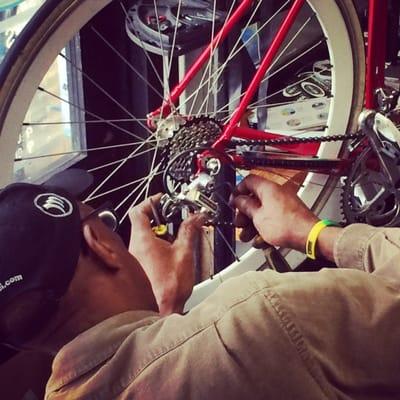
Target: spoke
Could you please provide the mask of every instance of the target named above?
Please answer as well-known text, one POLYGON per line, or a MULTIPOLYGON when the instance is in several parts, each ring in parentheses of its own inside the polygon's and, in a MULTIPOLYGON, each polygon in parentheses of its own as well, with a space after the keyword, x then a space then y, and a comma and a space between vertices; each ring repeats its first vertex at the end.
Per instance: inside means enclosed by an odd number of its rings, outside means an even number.
MULTIPOLYGON (((232 99, 226 104, 216 111, 215 111, 213 115, 214 117, 219 114, 223 112, 225 112, 225 108, 228 113, 229 111, 230 106, 234 104, 236 102, 241 100, 244 96, 246 92, 244 92, 237 96, 232 99)), ((228 119, 230 117, 229 115, 228 119)))
MULTIPOLYGON (((89 195, 86 199, 86 201, 89 201, 101 188, 102 187, 115 175, 122 166, 126 164, 126 163, 129 159, 129 157, 131 157, 135 154, 146 144, 147 144, 147 141, 144 141, 144 142, 127 156, 124 160, 120 162, 118 166, 105 178, 102 181, 89 195)), ((153 134, 146 140, 150 140, 154 135, 153 134)))
MULTIPOLYGON (((146 57, 150 64, 161 86, 162 88, 164 84, 159 74, 157 69, 154 64, 154 63, 145 47, 145 45, 142 40, 140 35, 138 33, 133 24, 133 21, 131 21, 132 25, 133 26, 135 30, 136 36, 139 40, 141 44, 141 48, 142 48, 144 52, 146 57)), ((123 3, 121 1, 120 4, 122 9, 125 14, 126 18, 130 18, 127 11, 123 3)))
MULTIPOLYGON (((108 195, 115 192, 123 189, 130 186, 134 185, 134 184, 142 182, 142 181, 147 179, 147 177, 143 177, 130 182, 107 191, 92 197, 90 200, 91 201, 108 195)), ((163 171, 161 171, 154 175, 157 176, 163 174, 163 171)))
MULTIPOLYGON (((207 94, 209 94, 210 94, 210 88, 211 90, 210 83, 210 78, 212 74, 212 70, 214 49, 215 48, 211 47, 210 56, 209 63, 208 61, 209 76, 209 80, 207 94)), ((216 8, 216 0, 214 0, 213 5, 213 14, 212 21, 211 38, 210 43, 213 43, 215 34, 215 28, 216 8)), ((207 95, 206 97, 207 101, 206 102, 205 113, 207 114, 209 107, 209 96, 207 95)), ((202 108, 200 107, 198 114, 201 113, 202 108)))
POLYGON ((251 107, 249 110, 253 110, 265 108, 267 109, 280 106, 291 105, 295 105, 308 102, 311 100, 325 99, 327 97, 323 96, 325 97, 316 98, 312 98, 295 102, 295 101, 292 100, 292 101, 283 102, 273 103, 261 105, 251 107))
POLYGON ((75 63, 63 54, 59 52, 59 56, 63 58, 66 61, 75 69, 81 73, 83 77, 91 83, 99 90, 108 98, 122 110, 128 114, 132 119, 135 119, 135 116, 119 102, 112 96, 93 79, 86 73, 75 63))
POLYGON ((318 42, 293 59, 278 69, 274 71, 269 75, 268 75, 264 78, 262 82, 264 82, 267 80, 271 78, 292 64, 296 61, 300 59, 307 54, 319 46, 323 43, 325 43, 327 39, 325 38, 323 39, 322 39, 318 42))
MULTIPOLYGON (((96 114, 85 109, 59 96, 54 93, 51 92, 40 86, 39 85, 38 90, 47 94, 75 108, 76 108, 80 111, 82 111, 94 118, 103 122, 107 121, 105 119, 100 117, 96 114)), ((139 140, 143 140, 143 138, 111 122, 107 122, 107 125, 109 125, 139 140)), ((148 128, 145 129, 152 133, 148 128)))
MULTIPOLYGON (((235 44, 233 45, 231 50, 227 57, 227 59, 223 65, 224 65, 222 70, 222 66, 220 73, 215 80, 211 87, 211 73, 208 82, 208 93, 212 92, 211 91, 212 87, 215 87, 215 84, 218 84, 219 79, 223 72, 223 70, 226 66, 228 62, 232 60, 247 44, 242 44, 238 51, 236 51, 237 48, 243 40, 242 39, 243 33, 250 25, 259 8, 263 1, 259 1, 252 13, 250 17, 249 17, 245 26, 242 30, 235 44)), ((200 112, 204 105, 205 101, 203 99, 203 103, 200 107, 200 112)), ((256 33, 260 32, 259 29, 256 33)), ((244 42, 248 44, 248 41, 244 42)), ((199 112, 198 114, 197 116, 199 116, 199 112)), ((208 97, 205 98, 208 99, 208 97)))
MULTIPOLYGON (((322 44, 326 42, 326 38, 325 38, 323 39, 322 39, 318 42, 293 59, 281 67, 265 77, 262 82, 264 82, 269 79, 271 78, 281 71, 289 66, 293 63, 301 58, 322 44)), ((281 90, 269 95, 265 98, 263 100, 265 100, 281 92, 281 90)), ((310 78, 308 77, 307 77, 302 80, 298 81, 300 83, 310 78)), ((256 104, 262 101, 262 100, 259 100, 252 104, 256 104)), ((330 70, 330 68, 328 68, 324 70, 330 70)), ((295 84, 291 84, 291 86, 296 84, 294 83, 295 84)), ((230 117, 226 118, 229 119, 230 117)))
MULTIPOLYGON (((68 63, 81 73, 84 78, 88 80, 91 83, 109 99, 128 115, 135 121, 136 121, 136 117, 125 107, 119 102, 108 92, 104 89, 78 66, 71 60, 61 53, 58 55, 65 59, 68 63)), ((145 125, 141 123, 142 127, 143 126, 145 125)), ((137 123, 140 123, 139 119, 137 123)))
MULTIPOLYGON (((136 197, 135 199, 128 208, 128 209, 123 216, 120 221, 121 221, 121 225, 122 224, 129 214, 130 210, 136 205, 138 201, 144 193, 146 189, 146 186, 144 186, 136 197)), ((134 193, 133 191, 125 200, 127 201, 134 193)), ((148 180, 148 183, 154 177, 150 176, 148 180)))
POLYGON ((225 237, 221 230, 218 226, 215 226, 216 229, 230 251, 234 257, 236 261, 240 262, 240 259, 235 251, 232 247, 231 245, 225 237))
MULTIPOLYGON (((244 42, 242 44, 237 50, 234 48, 232 49, 236 52, 231 52, 231 53, 228 58, 230 62, 231 58, 232 59, 244 49, 251 41, 253 39, 267 27, 280 13, 290 2, 290 0, 288 0, 268 19, 262 24, 260 28, 259 28, 244 42)), ((240 37, 238 42, 235 45, 236 48, 239 43, 240 45, 241 38, 242 37, 240 37)), ((250 24, 248 23, 249 24, 245 27, 247 28, 250 24)))
MULTIPOLYGON (((286 45, 270 66, 269 71, 274 67, 284 54, 286 51, 298 37, 314 17, 315 19, 315 14, 314 14, 308 18, 296 33, 286 45)), ((268 70, 266 74, 267 76, 268 74, 268 70)), ((263 83, 265 80, 264 78, 263 83)))
MULTIPOLYGON (((51 157, 67 155, 72 154, 76 154, 85 152, 103 151, 118 148, 129 147, 137 145, 139 145, 143 142, 133 142, 131 143, 121 144, 117 145, 105 146, 94 148, 85 148, 81 149, 62 152, 53 153, 49 154, 45 154, 36 156, 31 156, 19 158, 15 158, 14 161, 16 162, 37 159, 51 157)), ((157 140, 155 140, 151 142, 157 142, 157 140)), ((153 150, 155 149, 150 149, 153 150)))
POLYGON ((144 193, 147 187, 151 182, 154 178, 158 172, 158 170, 161 166, 162 162, 160 162, 156 167, 154 171, 144 180, 140 183, 137 188, 136 188, 127 196, 125 198, 115 209, 117 210, 122 207, 122 205, 126 203, 138 190, 142 185, 143 187, 140 192, 136 197, 134 201, 132 202, 128 208, 128 209, 121 219, 121 223, 125 220, 128 215, 130 210, 134 207, 140 198, 144 193))
MULTIPOLYGON (((151 164, 150 171, 154 171, 155 167, 155 164, 158 151, 158 142, 156 148, 156 149, 153 155, 153 158, 151 164)), ((149 194, 150 185, 151 181, 149 181, 147 186, 146 188, 146 192, 145 197, 147 198, 149 194)))
MULTIPOLYGON (((192 104, 188 115, 191 116, 193 111, 194 105, 196 104, 199 93, 202 88, 207 84, 209 80, 204 82, 207 76, 207 71, 209 67, 209 63, 212 62, 214 56, 219 46, 220 42, 218 41, 215 45, 213 51, 210 51, 210 57, 209 61, 205 67, 202 74, 199 85, 198 89, 188 96, 188 98, 177 107, 177 111, 182 107, 187 104, 188 101, 195 97, 192 102, 192 104)), ((222 27, 221 30, 225 28, 230 18, 235 6, 236 0, 234 0, 231 5, 226 18, 222 27)))
POLYGON ((111 123, 125 122, 146 121, 148 120, 146 119, 136 119, 138 118, 133 119, 129 118, 129 119, 124 118, 126 119, 111 119, 97 120, 75 121, 70 121, 48 122, 25 122, 21 125, 26 126, 43 126, 50 125, 48 126, 55 125, 74 125, 79 124, 77 125, 92 124, 111 123))
MULTIPOLYGON (((285 53, 287 49, 288 49, 301 33, 310 22, 315 16, 315 14, 314 14, 308 18, 301 27, 286 45, 282 51, 280 53, 275 59, 269 68, 270 71, 285 53)), ((266 78, 265 78, 261 81, 264 82, 268 79, 274 75, 272 73, 269 77, 268 75, 268 71, 266 74, 266 78)), ((259 30, 260 31, 253 33, 252 37, 259 32, 261 31, 259 30)), ((230 58, 232 58, 238 53, 236 53, 230 58)), ((238 50, 240 51, 244 46, 243 46, 238 50)), ((275 14, 272 18, 278 14, 275 14)), ((268 25, 269 21, 267 21, 268 25)), ((249 38, 247 42, 250 40, 249 38)), ((243 93, 242 95, 239 97, 242 97, 243 93)), ((261 28, 262 29, 265 27, 261 28)))
MULTIPOLYGON (((284 49, 279 55, 270 68, 272 68, 276 63, 282 56, 289 46, 291 45, 301 32, 312 19, 315 18, 315 13, 313 16, 309 17, 309 18, 295 35, 284 49)), ((241 95, 232 100, 226 105, 220 108, 215 114, 215 115, 225 110, 225 108, 229 109, 229 106, 236 101, 241 99, 245 94, 246 93, 242 93, 241 95)), ((262 99, 258 100, 250 105, 249 106, 250 109, 252 106, 262 102, 262 101, 266 100, 275 95, 280 93, 283 90, 279 90, 269 95, 262 99)), ((308 76, 296 82, 291 84, 290 86, 293 86, 309 79, 309 76, 308 76)), ((321 71, 321 73, 331 69, 332 68, 326 68, 321 71)), ((266 78, 269 79, 272 75, 268 77, 266 78)), ((264 78, 263 83, 265 80, 264 78)))
MULTIPOLYGON (((229 62, 238 54, 239 54, 242 49, 259 33, 269 25, 269 24, 290 1, 291 0, 287 0, 285 4, 275 13, 255 32, 253 34, 248 40, 244 42, 240 48, 236 50, 238 43, 240 44, 241 36, 239 38, 234 47, 232 48, 231 53, 227 58, 225 62, 219 67, 217 69, 213 74, 207 81, 203 83, 203 78, 199 86, 197 92, 193 92, 185 101, 181 106, 182 106, 194 96, 200 90, 210 81, 214 80, 212 87, 215 87, 221 75, 229 62), (214 79, 215 75, 217 77, 214 79)), ((251 19, 249 19, 247 23, 249 27, 251 19)), ((259 1, 257 8, 261 3, 259 1)), ((253 14, 251 18, 255 15, 253 14)))
MULTIPOLYGON (((281 93, 283 89, 280 89, 250 104, 249 107, 250 108, 257 105, 262 102, 267 100, 272 97, 281 93)), ((217 112, 213 115, 215 115, 222 112, 226 109, 225 108, 229 109, 229 106, 233 103, 241 99, 245 94, 246 93, 242 93, 241 95, 236 97, 229 102, 229 103, 217 110, 217 112)), ((289 86, 294 86, 299 84, 310 79, 310 75, 307 76, 287 85, 289 86)), ((331 71, 332 67, 328 67, 321 70, 320 73, 323 73, 327 71, 331 71)))
POLYGON ((155 15, 157 23, 158 35, 159 35, 160 45, 162 53, 162 58, 163 68, 164 78, 163 82, 164 90, 167 92, 163 94, 165 95, 164 96, 169 99, 170 97, 170 90, 168 78, 167 77, 167 82, 165 82, 165 76, 168 72, 168 56, 164 49, 164 48, 160 26, 160 20, 157 5, 156 0, 154 0, 154 5, 155 15), (165 59, 167 59, 166 63, 165 59))
POLYGON ((178 4, 177 13, 177 19, 175 27, 172 45, 172 50, 170 58, 170 60, 168 68, 168 79, 170 78, 170 74, 171 74, 173 60, 176 42, 178 28, 180 15, 182 3, 182 0, 179 0, 178 4))
POLYGON ((112 161, 102 165, 98 166, 88 170, 88 172, 93 172, 115 165, 124 161, 127 161, 138 157, 153 151, 157 151, 156 150, 155 148, 151 148, 146 150, 145 150, 136 154, 128 156, 129 157, 124 157, 120 159, 112 161))
MULTIPOLYGON (((204 79, 207 76, 204 74, 200 83, 200 86, 197 92, 196 97, 192 104, 196 103, 199 92, 205 85, 208 85, 207 93, 211 93, 211 89, 217 85, 221 75, 223 72, 227 64, 232 58, 229 57, 235 50, 237 46, 240 42, 242 34, 240 35, 237 41, 232 48, 231 53, 227 56, 227 60, 219 67, 212 73, 214 74, 209 74, 209 78, 203 83, 204 79), (217 77, 214 79, 215 75, 217 77)), ((247 28, 250 24, 250 22, 254 16, 260 5, 261 0, 257 5, 251 16, 250 16, 244 29, 243 30, 247 28)), ((204 105, 205 101, 203 99, 203 102, 199 108, 197 115, 198 117, 204 105)), ((225 21, 225 26, 229 19, 230 15, 233 10, 233 6, 229 11, 229 14, 225 21)), ((219 44, 217 42, 215 50, 218 48, 219 44)), ((232 6, 235 5, 233 1, 232 6)), ((212 60, 210 58, 210 63, 212 60)), ((205 98, 208 99, 208 96, 205 98)))
MULTIPOLYGON (((168 62, 168 55, 165 51, 162 39, 162 36, 160 26, 160 20, 157 7, 156 0, 154 0, 154 8, 157 22, 157 26, 160 43, 161 50, 162 54, 163 78, 162 86, 164 89, 164 98, 168 99, 167 102, 163 101, 162 103, 160 112, 158 120, 159 122, 162 120, 164 112, 164 107, 168 104, 171 110, 171 111, 175 110, 175 105, 170 101, 171 95, 169 83, 168 62)), ((172 64, 172 59, 171 62, 172 64)))
MULTIPOLYGON (((256 31, 236 52, 227 57, 226 61, 213 73, 211 79, 212 81, 216 75, 218 77, 214 81, 213 86, 214 88, 224 70, 229 62, 247 45, 252 38, 266 28, 269 24, 290 1, 291 0, 287 0, 285 4, 264 23, 261 28, 256 31)), ((197 91, 192 93, 177 109, 177 110, 185 104, 195 96, 198 91, 202 89, 208 82, 210 79, 205 82, 201 82, 197 91)), ((231 49, 234 51, 236 48, 231 49)))
POLYGON ((164 100, 164 98, 160 92, 134 67, 111 43, 95 28, 93 26, 92 29, 101 40, 124 62, 126 66, 127 66, 140 77, 143 82, 153 90, 155 94, 163 100, 164 100))
MULTIPOLYGON (((280 89, 274 92, 275 93, 270 94, 263 98, 258 100, 255 102, 249 105, 249 108, 256 106, 260 103, 267 100, 272 97, 281 93, 282 91, 282 89, 280 89)), ((290 87, 300 84, 310 79, 310 75, 307 76, 295 82, 289 84, 290 87)), ((326 71, 330 71, 332 69, 330 68, 326 68, 320 71, 322 73, 326 71)))
POLYGON ((148 175, 142 179, 138 186, 137 186, 114 208, 117 212, 135 193, 136 193, 140 190, 139 194, 135 201, 131 203, 131 205, 126 212, 120 222, 122 223, 124 218, 125 218, 132 206, 136 201, 143 193, 146 187, 146 182, 147 182, 152 179, 153 175, 148 175))

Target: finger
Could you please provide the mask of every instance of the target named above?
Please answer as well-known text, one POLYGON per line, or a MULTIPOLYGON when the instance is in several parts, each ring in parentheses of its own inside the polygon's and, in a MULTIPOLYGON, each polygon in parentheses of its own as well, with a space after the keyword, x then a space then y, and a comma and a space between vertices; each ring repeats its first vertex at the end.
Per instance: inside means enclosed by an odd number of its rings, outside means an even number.
POLYGON ((260 207, 260 203, 259 200, 253 197, 242 195, 236 196, 233 202, 233 206, 237 208, 241 213, 248 217, 252 219, 255 213, 258 209, 260 207))
POLYGON ((229 200, 229 204, 232 206, 234 205, 234 201, 236 197, 242 195, 251 196, 255 194, 255 188, 258 186, 256 180, 260 179, 260 178, 254 175, 250 175, 245 178, 235 187, 233 192, 230 196, 229 200))
POLYGON ((260 183, 264 181, 264 179, 259 177, 255 175, 250 174, 241 181, 237 186, 235 190, 235 193, 240 194, 245 194, 254 193, 256 192, 256 188, 260 183))
POLYGON ((251 174, 246 177, 236 188, 236 192, 240 194, 245 194, 252 193, 256 195, 257 197, 261 197, 262 191, 264 191, 266 188, 271 189, 279 185, 264 178, 251 174))
POLYGON ((129 217, 131 222, 131 230, 138 234, 149 234, 153 235, 151 228, 151 221, 154 217, 151 202, 157 207, 163 194, 159 193, 158 194, 151 196, 131 209, 129 213, 129 217))
POLYGON ((204 224, 208 218, 203 214, 194 214, 182 222, 178 232, 177 237, 174 243, 174 246, 178 246, 187 251, 192 251, 194 247, 196 241, 201 228, 204 224))
POLYGON ((146 215, 150 218, 154 217, 153 216, 153 213, 151 204, 152 202, 155 206, 159 206, 160 200, 163 194, 162 193, 158 193, 156 194, 151 196, 134 207, 131 210, 129 214, 131 216, 132 214, 141 213, 146 215))
POLYGON ((242 242, 248 242, 252 240, 258 233, 254 225, 252 225, 242 229, 240 233, 239 237, 242 242))
POLYGON ((235 226, 240 228, 244 228, 252 224, 252 220, 244 214, 243 213, 239 211, 236 215, 234 221, 235 226))

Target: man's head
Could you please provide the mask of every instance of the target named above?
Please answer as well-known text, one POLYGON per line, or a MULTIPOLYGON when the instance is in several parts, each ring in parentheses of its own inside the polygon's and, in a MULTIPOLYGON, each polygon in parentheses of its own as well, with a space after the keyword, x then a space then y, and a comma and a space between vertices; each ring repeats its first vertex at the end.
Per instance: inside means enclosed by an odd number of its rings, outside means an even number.
POLYGON ((44 322, 55 309, 59 300, 66 291, 73 277, 80 253, 81 245, 81 220, 78 204, 71 195, 60 189, 21 183, 17 183, 9 186, 0 192, 0 315, 4 316, 0 321, 0 333, 7 337, 2 337, 1 341, 13 343, 18 343, 38 332, 44 322), (19 315, 10 308, 16 300, 24 297, 28 298, 32 297, 32 301, 23 302, 27 305, 41 305, 39 310, 31 310, 30 316, 23 321, 12 321, 12 315, 19 315), (9 331, 12 326, 14 332, 9 331), (14 328, 19 324, 19 329, 14 328))
MULTIPOLYGON (((97 215, 91 208, 80 203, 68 192, 56 186, 43 186, 19 183, 11 185, 0 191, 0 343, 20 347, 40 333, 56 318, 55 326, 51 327, 52 333, 61 326, 71 322, 76 316, 80 307, 86 311, 92 306, 94 313, 99 310, 98 320, 110 315, 110 308, 104 305, 105 313, 101 313, 101 304, 107 296, 111 302, 113 289, 127 292, 125 304, 133 304, 129 300, 135 279, 140 280, 143 290, 138 290, 142 296, 151 302, 155 298, 147 294, 149 285, 143 272, 137 262, 127 251, 122 241, 97 215), (60 317, 60 309, 66 308, 65 303, 70 307, 67 311, 68 317, 60 317), (98 294, 103 291, 103 298, 98 294), (96 290, 95 285, 102 289, 96 290), (100 310, 95 309, 98 304, 100 310)), ((90 327, 90 322, 80 321, 77 329, 90 327)), ((114 298, 121 312, 125 309, 120 299, 114 298)))

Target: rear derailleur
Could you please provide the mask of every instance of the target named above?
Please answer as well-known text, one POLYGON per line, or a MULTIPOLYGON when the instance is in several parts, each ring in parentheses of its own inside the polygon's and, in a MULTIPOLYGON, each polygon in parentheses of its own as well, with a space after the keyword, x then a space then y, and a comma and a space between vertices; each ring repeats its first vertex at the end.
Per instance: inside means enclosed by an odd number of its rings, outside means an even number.
POLYGON ((218 203, 212 199, 213 190, 215 186, 214 182, 214 178, 206 173, 202 172, 185 188, 175 195, 168 194, 164 194, 160 202, 161 214, 166 222, 173 222, 176 218, 180 218, 185 210, 190 213, 200 212, 205 213, 209 224, 215 224, 218 219, 218 203))

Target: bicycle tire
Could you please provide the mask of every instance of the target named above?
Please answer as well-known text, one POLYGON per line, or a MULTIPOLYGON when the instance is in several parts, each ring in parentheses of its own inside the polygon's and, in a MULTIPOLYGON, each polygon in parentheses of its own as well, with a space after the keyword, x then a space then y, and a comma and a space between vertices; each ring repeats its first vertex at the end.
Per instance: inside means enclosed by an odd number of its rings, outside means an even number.
MULTIPOLYGON (((2 155, 0 162, 0 187, 13 181, 13 169, 14 155, 10 149, 14 149, 23 119, 22 110, 26 110, 45 71, 61 49, 59 44, 72 37, 72 32, 77 32, 91 17, 109 4, 112 0, 48 0, 40 9, 21 34, 2 64, 0 72, 0 151, 2 155)), ((352 59, 350 65, 346 66, 347 74, 351 79, 351 94, 344 118, 336 134, 355 131, 358 115, 363 103, 365 67, 364 44, 357 15, 351 0, 329 0, 322 2, 315 0, 309 0, 309 5, 321 16, 324 7, 339 16, 339 20, 334 22, 336 26, 343 24, 342 32, 353 56, 346 56, 346 60, 352 59)), ((250 250, 240 263, 235 263, 220 274, 211 281, 201 283, 198 287, 197 293, 192 299, 190 304, 196 303, 224 279, 249 269, 248 264, 262 265, 263 255, 250 250)), ((331 194, 337 179, 333 177, 322 182, 323 190, 313 190, 308 204, 317 212, 321 209, 331 194)), ((345 149, 336 147, 335 156, 344 154, 345 149)), ((336 53, 336 64, 339 69, 340 55, 336 53)), ((339 88, 341 82, 335 82, 334 90, 339 88)), ((314 179, 311 174, 306 181, 310 182, 314 179)), ((331 25, 329 35, 333 36, 331 25)), ((333 24, 330 20, 326 25, 333 24)), ((325 25, 322 29, 329 29, 325 25)))

